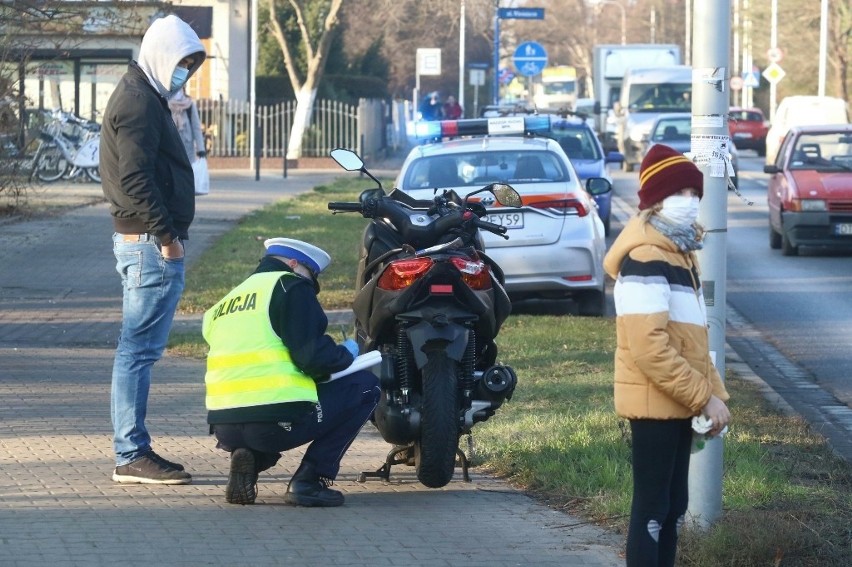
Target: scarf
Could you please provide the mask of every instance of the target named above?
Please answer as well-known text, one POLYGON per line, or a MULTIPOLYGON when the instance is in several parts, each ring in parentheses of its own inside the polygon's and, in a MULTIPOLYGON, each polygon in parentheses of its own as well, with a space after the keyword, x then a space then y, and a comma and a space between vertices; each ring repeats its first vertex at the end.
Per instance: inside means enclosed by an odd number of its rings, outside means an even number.
POLYGON ((682 225, 674 225, 657 215, 653 215, 648 218, 650 224, 662 234, 671 240, 683 253, 688 253, 703 248, 703 243, 698 231, 694 224, 682 225))
POLYGON ((186 111, 191 107, 192 101, 181 89, 177 93, 170 98, 168 104, 174 121, 179 131, 184 128, 184 124, 187 119, 186 111))

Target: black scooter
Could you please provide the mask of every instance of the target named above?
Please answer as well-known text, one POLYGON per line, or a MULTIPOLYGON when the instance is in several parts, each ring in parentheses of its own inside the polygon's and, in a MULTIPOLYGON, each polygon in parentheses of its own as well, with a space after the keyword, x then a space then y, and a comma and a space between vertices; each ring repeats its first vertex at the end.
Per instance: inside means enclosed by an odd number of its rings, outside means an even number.
POLYGON ((518 379, 511 367, 497 363, 496 336, 512 307, 504 288, 502 271, 483 251, 480 228, 505 237, 506 228, 481 219, 487 214, 484 205, 470 200, 473 195, 489 192, 502 206, 521 207, 520 195, 508 184, 490 184, 461 198, 452 191, 437 191, 432 201, 419 201, 397 189, 386 195, 379 181, 366 169, 361 158, 349 150, 334 149, 330 156, 347 171, 360 171, 375 181, 379 187, 362 192, 358 203, 330 202, 327 207, 334 212, 356 211, 371 220, 365 230, 357 276, 357 291, 353 306, 360 350, 381 352, 381 398, 374 414, 374 423, 384 439, 394 445, 380 470, 361 473, 360 482, 372 477, 389 480, 392 465, 414 465, 418 480, 427 487, 440 488, 451 481, 458 455, 465 481, 469 481, 469 459, 459 448, 460 435, 469 434, 474 424, 487 419, 512 395, 518 379))

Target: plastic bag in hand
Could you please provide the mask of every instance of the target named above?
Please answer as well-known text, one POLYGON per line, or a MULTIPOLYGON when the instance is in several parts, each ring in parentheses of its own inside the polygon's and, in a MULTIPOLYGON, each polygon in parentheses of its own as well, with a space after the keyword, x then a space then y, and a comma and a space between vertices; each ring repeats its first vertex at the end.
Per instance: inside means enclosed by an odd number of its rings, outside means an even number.
POLYGON ((359 352, 359 348, 357 342, 353 339, 347 339, 341 343, 348 351, 352 354, 353 358, 358 356, 359 352))

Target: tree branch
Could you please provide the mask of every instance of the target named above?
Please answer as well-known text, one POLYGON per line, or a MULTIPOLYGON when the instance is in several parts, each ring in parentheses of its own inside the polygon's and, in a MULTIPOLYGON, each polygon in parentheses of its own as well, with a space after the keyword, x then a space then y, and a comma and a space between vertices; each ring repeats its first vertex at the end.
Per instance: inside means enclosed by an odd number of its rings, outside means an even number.
POLYGON ((280 25, 277 12, 275 6, 275 0, 268 0, 270 15, 270 25, 272 33, 278 44, 282 52, 284 59, 284 64, 295 93, 301 89, 302 81, 299 75, 291 52, 284 33, 280 25))

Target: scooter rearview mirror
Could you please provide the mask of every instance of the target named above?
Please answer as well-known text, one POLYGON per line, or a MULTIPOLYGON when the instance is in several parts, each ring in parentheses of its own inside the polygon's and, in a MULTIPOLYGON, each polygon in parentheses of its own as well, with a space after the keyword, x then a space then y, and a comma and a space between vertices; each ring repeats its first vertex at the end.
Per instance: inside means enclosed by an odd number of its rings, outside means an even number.
POLYGON ((490 186, 490 190, 500 204, 505 206, 518 207, 522 206, 522 201, 520 195, 514 188, 507 184, 503 184, 495 183, 490 186))
POLYGON ((361 171, 364 167, 364 162, 356 153, 350 150, 341 148, 335 148, 330 153, 331 156, 341 167, 347 171, 361 171))

